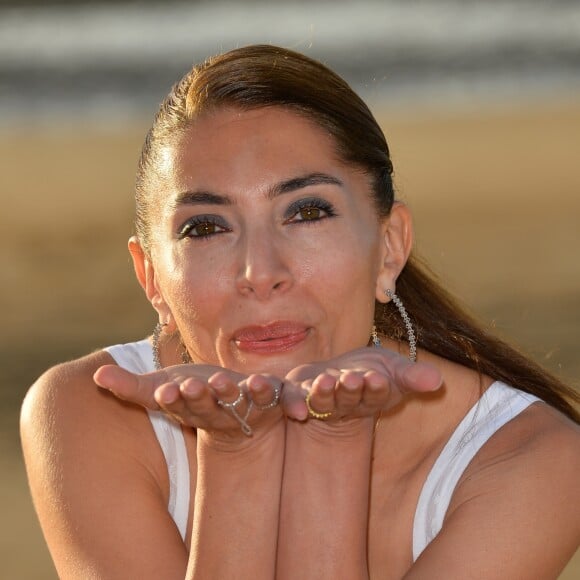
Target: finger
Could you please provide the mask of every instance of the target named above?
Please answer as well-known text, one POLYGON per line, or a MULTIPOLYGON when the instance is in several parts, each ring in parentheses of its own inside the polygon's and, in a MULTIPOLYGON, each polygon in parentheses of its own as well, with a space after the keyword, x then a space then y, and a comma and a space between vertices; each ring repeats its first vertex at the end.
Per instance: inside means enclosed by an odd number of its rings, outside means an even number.
POLYGON ((278 404, 280 399, 282 387, 282 381, 276 377, 263 375, 250 375, 245 383, 252 400, 260 410, 268 410, 278 404))
POLYGON ((213 393, 216 400, 225 403, 235 403, 240 397, 240 388, 237 382, 233 380, 231 376, 226 372, 217 372, 209 378, 208 383, 213 393))
POLYGON ((303 387, 303 383, 298 384, 288 380, 285 380, 283 386, 280 405, 283 412, 288 418, 300 421, 305 421, 308 417, 308 409, 305 403, 305 396, 307 391, 303 387))
POLYGON ((309 403, 310 409, 316 413, 324 414, 335 411, 336 406, 335 401, 335 387, 337 383, 337 379, 333 376, 324 372, 313 380, 312 386, 309 392, 309 403))
POLYGON ((197 427, 201 425, 200 420, 215 412, 215 402, 208 387, 204 382, 192 377, 180 377, 179 380, 169 382, 157 388, 154 396, 161 409, 179 422, 188 426, 197 427))
POLYGON ((155 389, 168 380, 163 371, 152 373, 145 375, 138 375, 130 372, 116 365, 106 365, 99 368, 95 373, 93 377, 97 385, 110 391, 116 396, 121 399, 132 402, 150 409, 155 410, 159 408, 154 396, 155 389))
POLYGON ((364 375, 364 387, 361 401, 364 406, 371 409, 375 409, 382 408, 388 401, 391 395, 391 387, 390 382, 385 375, 375 371, 367 371, 364 375))
POLYGON ((198 403, 205 398, 211 398, 209 390, 206 383, 194 377, 188 377, 181 382, 179 387, 180 389, 181 395, 186 402, 191 403, 198 403))
POLYGON ((171 381, 160 386, 154 392, 154 396, 155 400, 160 407, 164 409, 177 403, 181 398, 179 388, 179 383, 171 381))
POLYGON ((161 410, 169 415, 178 422, 190 426, 196 426, 194 416, 191 412, 186 402, 181 394, 180 388, 180 384, 172 381, 165 384, 157 388, 154 396, 161 410))
POLYGON ((433 365, 429 363, 412 363, 407 368, 403 370, 400 379, 404 389, 408 392, 429 392, 434 391, 440 388, 443 382, 443 378, 441 372, 433 365))
POLYGON ((180 383, 180 392, 188 414, 188 423, 194 426, 199 427, 203 424, 215 422, 215 413, 222 413, 222 409, 217 406, 215 395, 207 383, 197 378, 189 377, 180 383))
POLYGON ((364 374, 354 371, 344 371, 340 376, 337 382, 335 390, 335 395, 336 407, 339 412, 348 412, 360 405, 364 383, 364 374))
POLYGON ((383 349, 382 354, 388 376, 390 376, 392 386, 398 389, 401 394, 406 394, 414 392, 428 392, 436 390, 442 385, 442 376, 440 372, 434 365, 424 362, 411 362, 406 358, 394 352, 383 349))

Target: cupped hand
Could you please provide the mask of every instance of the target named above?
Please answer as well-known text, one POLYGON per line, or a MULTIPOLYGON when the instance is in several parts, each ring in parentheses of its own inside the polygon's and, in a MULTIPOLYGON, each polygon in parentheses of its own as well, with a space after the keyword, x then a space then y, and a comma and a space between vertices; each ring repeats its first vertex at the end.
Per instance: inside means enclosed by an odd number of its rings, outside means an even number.
POLYGON ((276 393, 282 390, 282 380, 270 375, 256 375, 248 376, 216 366, 188 364, 172 366, 146 374, 135 374, 115 365, 107 365, 99 368, 94 376, 95 383, 107 389, 119 398, 153 410, 161 410, 181 424, 228 437, 236 437, 252 434, 254 430, 273 424, 283 418, 279 405, 272 405, 276 400, 276 393), (232 410, 231 404, 240 399, 232 410))
POLYGON ((302 365, 289 372, 286 377, 289 382, 302 390, 304 403, 300 409, 295 413, 294 418, 320 418, 331 423, 342 419, 368 417, 394 406, 409 394, 435 391, 442 385, 442 376, 438 369, 430 363, 412 362, 397 353, 383 348, 366 347, 351 351, 328 361, 302 365))

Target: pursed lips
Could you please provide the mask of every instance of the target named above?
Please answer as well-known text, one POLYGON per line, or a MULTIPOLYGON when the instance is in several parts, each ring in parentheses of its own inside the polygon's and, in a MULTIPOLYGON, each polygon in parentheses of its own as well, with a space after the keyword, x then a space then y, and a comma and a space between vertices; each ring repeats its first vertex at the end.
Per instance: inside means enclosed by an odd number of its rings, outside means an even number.
POLYGON ((245 352, 268 354, 290 350, 305 340, 309 334, 310 328, 302 322, 288 321, 278 321, 265 325, 256 325, 244 327, 238 330, 234 334, 234 341, 238 349, 245 352))

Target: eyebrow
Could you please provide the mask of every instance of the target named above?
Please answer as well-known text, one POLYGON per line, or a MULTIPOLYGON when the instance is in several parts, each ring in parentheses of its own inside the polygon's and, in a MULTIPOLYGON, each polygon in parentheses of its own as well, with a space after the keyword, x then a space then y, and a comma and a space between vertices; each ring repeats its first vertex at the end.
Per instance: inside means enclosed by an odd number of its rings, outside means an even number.
POLYGON ((343 187, 343 182, 339 179, 331 175, 323 173, 312 173, 310 174, 294 178, 284 181, 273 186, 267 193, 267 199, 271 200, 278 196, 311 186, 323 184, 329 184, 343 187))
MULTIPOLYGON (((272 186, 266 193, 266 200, 272 200, 281 195, 293 192, 314 185, 328 184, 343 187, 343 182, 336 177, 325 173, 316 172, 283 181, 272 186)), ((173 205, 176 208, 183 205, 199 205, 203 204, 214 205, 234 205, 234 201, 230 196, 218 194, 207 190, 184 191, 177 195, 173 205)))

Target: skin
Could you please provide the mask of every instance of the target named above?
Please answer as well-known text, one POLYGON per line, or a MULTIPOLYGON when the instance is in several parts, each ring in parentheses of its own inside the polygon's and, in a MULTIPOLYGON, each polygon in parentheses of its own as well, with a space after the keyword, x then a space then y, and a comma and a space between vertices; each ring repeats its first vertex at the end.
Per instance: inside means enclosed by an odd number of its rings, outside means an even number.
POLYGON ((203 118, 167 153, 150 256, 132 239, 129 245, 138 278, 165 328, 161 343, 162 370, 139 377, 119 368, 105 352, 51 369, 31 390, 23 407, 22 438, 33 497, 47 541, 61 577, 125 578, 127 571, 139 578, 507 578, 555 578, 578 544, 580 514, 575 499, 579 469, 578 432, 565 418, 544 404, 534 404, 496 433, 475 457, 456 488, 442 532, 413 565, 411 551, 412 523, 420 488, 446 440, 492 380, 422 350, 416 365, 407 361, 404 345, 383 340, 383 349, 367 348, 375 300, 386 301, 385 288, 393 289, 412 247, 412 228, 408 209, 397 203, 386 220, 376 219, 366 175, 338 160, 330 137, 316 126, 285 109, 221 110, 203 118), (191 475, 191 501, 186 543, 182 542, 167 511, 168 472, 143 407, 163 409, 183 424, 191 475), (274 409, 249 414, 253 437, 243 436, 238 424, 216 401, 234 401, 241 387, 260 405, 266 405, 282 383, 282 400, 274 409), (310 389, 313 409, 334 412, 328 421, 308 420, 303 396, 310 389), (196 365, 180 365, 178 331, 196 365), (178 233, 194 218, 199 232, 207 237, 180 237, 178 233))
MULTIPOLYGON (((387 247, 381 232, 387 225, 378 222, 373 206, 368 202, 369 181, 365 174, 341 163, 335 156, 332 139, 309 122, 289 112, 271 109, 247 111, 228 110, 202 117, 177 146, 173 157, 178 160, 165 175, 169 190, 162 193, 160 219, 153 232, 155 243, 150 262, 133 250, 138 269, 146 268, 145 288, 161 319, 178 327, 194 361, 242 372, 270 372, 282 376, 299 363, 311 360, 324 360, 367 343, 373 321, 375 296, 394 283, 400 263, 382 273, 387 247), (236 331, 251 325, 266 325, 286 320, 305 328, 307 336, 295 347, 270 356, 245 350, 236 342, 236 331), (205 226, 216 232, 210 236, 190 236, 179 240, 178 233, 192 216, 211 215, 205 226), (211 204, 192 197, 211 193, 216 199, 211 204), (301 213, 296 204, 307 198, 315 199, 301 213), (312 186, 298 181, 309 176, 312 186), (349 317, 342 315, 348 303, 349 317), (320 204, 333 207, 325 211, 320 204), (178 201, 190 192, 189 199, 178 201)), ((400 221, 410 228, 406 215, 400 221)))

